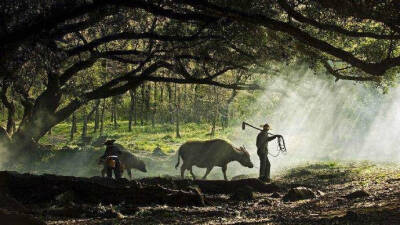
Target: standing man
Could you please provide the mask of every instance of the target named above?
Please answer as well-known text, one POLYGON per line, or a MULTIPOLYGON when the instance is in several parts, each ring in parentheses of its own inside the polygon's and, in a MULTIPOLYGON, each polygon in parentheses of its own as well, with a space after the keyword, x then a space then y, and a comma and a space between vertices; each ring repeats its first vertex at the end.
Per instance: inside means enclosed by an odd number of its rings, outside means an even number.
POLYGON ((107 176, 108 178, 112 178, 112 170, 114 170, 115 179, 117 179, 121 178, 121 174, 119 157, 121 154, 122 153, 120 149, 116 146, 114 146, 114 144, 115 140, 108 140, 103 144, 106 145, 106 149, 105 152, 101 158, 102 159, 110 160, 114 160, 115 164, 114 168, 110 167, 107 167, 107 176))
POLYGON ((270 130, 270 126, 266 123, 267 124, 262 125, 263 130, 258 134, 256 143, 257 149, 257 153, 260 159, 260 170, 259 179, 262 181, 266 182, 270 182, 270 169, 271 165, 269 160, 268 157, 268 142, 273 140, 278 137, 283 137, 280 135, 275 135, 269 136, 268 130, 269 131, 270 130))

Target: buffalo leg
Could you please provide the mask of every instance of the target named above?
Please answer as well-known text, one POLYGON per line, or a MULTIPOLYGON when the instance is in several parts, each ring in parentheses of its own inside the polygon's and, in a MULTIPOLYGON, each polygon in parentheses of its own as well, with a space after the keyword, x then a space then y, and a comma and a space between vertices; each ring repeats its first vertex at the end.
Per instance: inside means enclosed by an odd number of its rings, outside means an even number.
POLYGON ((186 167, 184 163, 181 167, 181 178, 184 179, 184 173, 186 169, 186 167))
POLYGON ((130 180, 132 180, 132 176, 131 169, 126 169, 130 180))
POLYGON ((202 179, 206 179, 206 178, 210 172, 213 168, 214 167, 208 167, 205 174, 202 179))
POLYGON ((107 168, 107 176, 108 178, 112 178, 112 174, 113 170, 112 168, 107 168))
POLYGON ((103 168, 101 171, 102 178, 103 177, 105 177, 107 169, 108 168, 104 167, 103 168))
POLYGON ((226 181, 228 180, 226 174, 227 166, 225 165, 226 166, 222 166, 222 170, 224 178, 226 181))
POLYGON ((190 173, 195 181, 196 177, 193 172, 192 167, 190 167, 189 171, 190 169, 190 173))

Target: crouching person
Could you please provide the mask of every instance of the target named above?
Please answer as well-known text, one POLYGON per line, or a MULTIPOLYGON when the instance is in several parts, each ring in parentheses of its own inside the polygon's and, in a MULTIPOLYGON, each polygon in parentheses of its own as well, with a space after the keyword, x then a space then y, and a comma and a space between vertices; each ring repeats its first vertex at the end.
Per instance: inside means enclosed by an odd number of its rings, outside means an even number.
POLYGON ((120 179, 121 177, 121 164, 119 158, 122 152, 121 151, 118 147, 114 145, 115 140, 108 140, 103 144, 107 146, 106 147, 105 153, 101 156, 100 161, 105 161, 107 166, 107 170, 106 170, 108 178, 112 178, 112 171, 114 171, 114 172, 115 179, 120 179))

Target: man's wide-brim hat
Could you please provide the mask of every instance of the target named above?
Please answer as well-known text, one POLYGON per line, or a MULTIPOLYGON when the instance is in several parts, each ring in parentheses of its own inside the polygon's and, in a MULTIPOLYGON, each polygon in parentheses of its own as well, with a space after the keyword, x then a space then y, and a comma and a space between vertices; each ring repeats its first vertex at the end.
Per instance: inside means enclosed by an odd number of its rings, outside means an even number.
POLYGON ((267 123, 264 124, 259 126, 263 128, 266 127, 270 128, 269 124, 267 123))
POLYGON ((108 140, 104 142, 104 145, 111 145, 117 140, 111 139, 113 140, 108 140))

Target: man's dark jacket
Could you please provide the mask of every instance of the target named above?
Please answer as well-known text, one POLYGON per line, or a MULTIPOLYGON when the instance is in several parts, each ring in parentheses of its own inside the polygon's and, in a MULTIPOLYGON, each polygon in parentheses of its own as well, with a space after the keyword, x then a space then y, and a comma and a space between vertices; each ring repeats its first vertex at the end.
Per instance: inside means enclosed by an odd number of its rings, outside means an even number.
POLYGON ((106 150, 102 157, 103 158, 105 158, 109 156, 117 156, 121 155, 122 152, 121 151, 117 146, 111 145, 107 145, 106 150))

